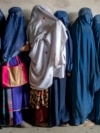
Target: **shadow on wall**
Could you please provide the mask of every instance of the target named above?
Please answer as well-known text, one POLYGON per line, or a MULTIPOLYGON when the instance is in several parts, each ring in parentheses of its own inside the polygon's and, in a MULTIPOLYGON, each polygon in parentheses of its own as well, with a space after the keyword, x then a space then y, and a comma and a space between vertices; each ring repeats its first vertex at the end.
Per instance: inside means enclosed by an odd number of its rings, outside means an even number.
POLYGON ((26 11, 26 9, 24 10, 23 11, 26 23, 27 26, 28 24, 30 19, 31 13, 31 11, 27 9, 26 11))
POLYGON ((68 13, 70 22, 72 25, 74 21, 75 23, 76 18, 77 20, 78 14, 77 12, 71 12, 69 13, 68 13))

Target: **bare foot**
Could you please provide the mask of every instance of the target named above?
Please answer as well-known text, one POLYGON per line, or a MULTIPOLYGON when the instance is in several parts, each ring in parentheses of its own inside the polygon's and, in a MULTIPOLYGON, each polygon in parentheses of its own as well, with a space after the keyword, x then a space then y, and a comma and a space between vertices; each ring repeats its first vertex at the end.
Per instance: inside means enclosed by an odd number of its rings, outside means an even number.
POLYGON ((90 127, 95 125, 96 124, 91 121, 87 119, 88 120, 84 120, 86 121, 81 125, 83 126, 90 127))

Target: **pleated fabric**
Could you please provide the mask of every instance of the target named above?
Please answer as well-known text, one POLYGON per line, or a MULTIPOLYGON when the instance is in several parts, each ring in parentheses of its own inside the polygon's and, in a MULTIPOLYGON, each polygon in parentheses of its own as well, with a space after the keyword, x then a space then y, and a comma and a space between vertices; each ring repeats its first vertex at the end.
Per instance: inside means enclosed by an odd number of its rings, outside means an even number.
MULTIPOLYGON (((2 51, 2 65, 8 62, 10 66, 16 66, 20 63, 23 62, 22 57, 20 60, 20 58, 22 54, 21 53, 19 58, 18 54, 20 53, 20 50, 22 47, 26 42, 26 33, 25 29, 26 29, 24 17, 22 12, 21 8, 17 7, 13 7, 9 9, 9 14, 7 20, 6 25, 2 39, 1 47, 2 51), (18 56, 18 60, 17 62, 16 56, 18 56)), ((3 95, 2 106, 2 114, 3 118, 2 118, 4 126, 5 125, 10 125, 10 126, 22 124, 24 120, 22 110, 24 109, 28 109, 29 107, 29 84, 25 84, 25 85, 17 87, 7 88, 3 88, 2 95, 3 95)))
MULTIPOLYGON (((95 44, 98 58, 99 66, 100 68, 100 15, 96 15, 95 17, 94 15, 93 22, 93 31, 95 40, 95 44)), ((94 98, 94 103, 93 110, 90 116, 90 119, 94 121, 96 124, 100 124, 100 90, 99 90, 95 93, 94 98)))
POLYGON ((70 119, 69 113, 68 102, 68 98, 67 94, 68 96, 67 81, 67 73, 71 73, 73 64, 72 60, 72 56, 73 50, 72 41, 69 30, 68 31, 69 25, 69 21, 67 13, 64 11, 56 11, 54 15, 59 19, 62 21, 66 28, 66 33, 68 36, 67 44, 65 44, 66 46, 66 58, 67 56, 66 60, 67 64, 66 65, 65 77, 61 79, 57 78, 54 78, 53 83, 53 84, 49 89, 49 126, 58 126, 58 125, 67 123, 70 119))
POLYGON ((92 22, 93 18, 92 13, 90 8, 81 8, 79 12, 79 16, 76 21, 75 21, 71 27, 71 33, 73 41, 73 69, 71 77, 70 86, 70 96, 71 114, 71 123, 75 125, 78 125, 82 123, 87 119, 89 114, 92 110, 93 106, 94 93, 99 89, 100 85, 100 78, 99 73, 100 73, 98 61, 96 53, 95 43, 92 28, 92 22))
POLYGON ((21 8, 19 7, 13 7, 9 9, 9 13, 7 19, 6 29, 3 37, 2 44, 2 63, 6 63, 6 62, 10 61, 10 59, 20 53, 20 49, 21 49, 24 44, 25 46, 26 40, 26 28, 24 16, 21 8), (10 38, 8 42, 7 38, 10 38))

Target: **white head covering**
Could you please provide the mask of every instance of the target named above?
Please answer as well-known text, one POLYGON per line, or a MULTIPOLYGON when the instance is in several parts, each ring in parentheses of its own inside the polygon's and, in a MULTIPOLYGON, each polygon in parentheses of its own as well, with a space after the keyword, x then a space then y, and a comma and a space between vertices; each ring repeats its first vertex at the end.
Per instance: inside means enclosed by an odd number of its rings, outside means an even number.
POLYGON ((29 72, 29 80, 31 88, 36 89, 41 89, 39 90, 46 89, 51 86, 53 81, 53 77, 56 77, 63 78, 65 73, 66 59, 66 52, 65 47, 67 39, 66 29, 62 22, 58 20, 46 6, 37 5, 33 8, 30 21, 28 26, 27 31, 28 38, 31 44, 31 50, 29 54, 31 60, 29 72))

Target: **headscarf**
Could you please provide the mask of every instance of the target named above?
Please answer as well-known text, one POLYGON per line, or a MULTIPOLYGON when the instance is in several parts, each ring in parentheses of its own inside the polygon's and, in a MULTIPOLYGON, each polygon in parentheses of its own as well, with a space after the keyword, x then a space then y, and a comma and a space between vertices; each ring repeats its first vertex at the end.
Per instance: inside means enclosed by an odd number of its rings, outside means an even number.
POLYGON ((25 22, 24 18, 23 13, 20 7, 13 7, 9 9, 9 16, 8 14, 7 22, 3 38, 2 43, 2 62, 5 63, 7 62, 13 57, 20 53, 20 49, 21 49, 24 44, 25 46, 26 40, 26 29, 25 22))
POLYGON ((100 66, 100 15, 96 15, 95 17, 94 15, 93 22, 93 31, 95 40, 95 44, 97 52, 99 63, 100 66))
MULTIPOLYGON (((93 19, 93 26, 92 24, 94 36, 96 49, 98 59, 99 67, 100 69, 100 14, 96 15, 95 15, 93 19)), ((96 92, 94 98, 94 104, 93 109, 90 115, 89 114, 89 118, 97 124, 100 124, 100 90, 96 92)), ((99 74, 100 76, 100 73, 99 74)))
POLYGON ((92 28, 92 22, 93 16, 90 8, 81 8, 79 12, 79 16, 75 22, 73 24, 71 28, 71 33, 73 41, 73 68, 72 72, 70 93, 71 97, 72 114, 72 123, 76 125, 83 123, 87 118, 92 109, 93 105, 93 100, 95 91, 97 91, 100 87, 100 77, 99 75, 100 71, 98 66, 98 62, 96 52, 95 43, 92 28))
POLYGON ((66 59, 65 44, 67 40, 66 28, 65 27, 51 12, 47 7, 39 5, 36 5, 33 9, 31 14, 31 18, 27 29, 27 34, 31 49, 29 55, 31 59, 30 67, 29 71, 29 81, 32 89, 46 89, 52 85, 53 77, 57 77, 61 78, 64 77, 65 73, 66 59))

